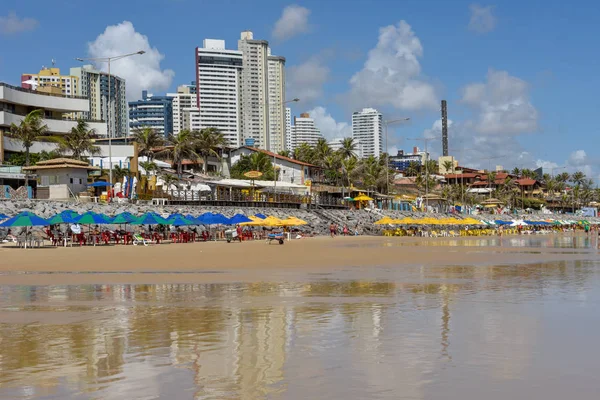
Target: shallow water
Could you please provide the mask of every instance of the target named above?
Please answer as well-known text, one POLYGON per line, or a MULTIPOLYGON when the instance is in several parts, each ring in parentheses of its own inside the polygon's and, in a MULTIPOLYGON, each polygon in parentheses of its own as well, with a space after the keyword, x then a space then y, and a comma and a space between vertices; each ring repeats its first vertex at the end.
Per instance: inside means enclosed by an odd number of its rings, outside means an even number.
MULTIPOLYGON (((589 252, 591 259, 530 265, 481 266, 377 267, 300 274, 285 281, 271 282, 268 275, 260 283, 168 285, 0 286, 0 399, 122 399, 126 398, 219 399, 498 399, 515 398, 550 399, 597 399, 599 390, 600 348, 597 343, 600 325, 600 265, 597 261, 597 244, 581 238, 503 238, 502 247, 556 248, 556 252, 589 252)), ((499 246, 492 238, 473 246, 499 246)), ((445 246, 453 246, 453 239, 444 239, 445 246)), ((476 251, 493 251, 480 247, 476 251)))

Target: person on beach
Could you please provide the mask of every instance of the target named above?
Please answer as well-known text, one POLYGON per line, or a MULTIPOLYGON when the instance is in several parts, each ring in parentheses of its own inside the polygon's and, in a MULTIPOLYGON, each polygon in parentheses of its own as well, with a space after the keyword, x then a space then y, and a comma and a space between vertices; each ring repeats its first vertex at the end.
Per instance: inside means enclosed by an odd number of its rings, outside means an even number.
POLYGON ((236 228, 237 236, 238 239, 241 244, 242 241, 242 236, 243 230, 242 232, 242 227, 238 224, 236 228))
POLYGON ((330 235, 332 239, 335 235, 335 232, 336 228, 335 224, 332 222, 330 225, 330 235))
POLYGON ((347 224, 345 224, 343 228, 343 234, 344 236, 348 236, 349 232, 347 224))

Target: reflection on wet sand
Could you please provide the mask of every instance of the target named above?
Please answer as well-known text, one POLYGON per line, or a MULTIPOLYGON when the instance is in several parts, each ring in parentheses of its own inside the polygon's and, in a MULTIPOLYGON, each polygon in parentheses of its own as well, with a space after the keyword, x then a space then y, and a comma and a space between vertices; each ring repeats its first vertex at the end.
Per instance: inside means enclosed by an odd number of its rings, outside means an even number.
MULTIPOLYGON (((577 261, 518 266, 406 268, 401 278, 388 270, 388 280, 344 280, 344 276, 331 275, 305 283, 200 284, 45 286, 0 286, 0 316, 9 316, 0 323, 0 398, 96 398, 100 399, 149 398, 242 399, 361 398, 465 398, 475 387, 465 377, 471 377, 494 399, 494 390, 503 386, 503 397, 513 386, 517 391, 525 378, 538 390, 537 397, 555 398, 553 374, 540 373, 539 356, 555 338, 553 326, 560 323, 566 305, 577 307, 588 329, 595 328, 585 316, 592 316, 600 298, 600 281, 596 263, 577 261)), ((577 353, 578 360, 555 359, 555 374, 563 373, 569 362, 599 367, 596 348, 577 353)), ((577 346, 595 345, 594 333, 577 331, 577 346)), ((580 383, 578 398, 590 398, 595 380, 580 383)))

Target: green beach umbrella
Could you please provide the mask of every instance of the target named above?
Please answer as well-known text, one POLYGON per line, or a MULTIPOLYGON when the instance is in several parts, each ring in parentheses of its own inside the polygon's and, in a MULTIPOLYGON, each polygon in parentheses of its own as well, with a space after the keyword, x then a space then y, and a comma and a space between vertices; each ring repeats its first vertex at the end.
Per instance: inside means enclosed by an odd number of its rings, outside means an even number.
POLYGON ((21 227, 44 226, 49 225, 49 222, 47 220, 40 217, 35 214, 26 211, 19 214, 7 220, 0 224, 0 227, 21 227))
POLYGON ((133 225, 169 225, 168 221, 157 214, 153 213, 146 213, 139 217, 135 220, 130 223, 133 225))
POLYGON ((110 224, 111 222, 110 218, 102 214, 97 214, 90 211, 85 213, 80 216, 75 218, 75 221, 80 224, 86 225, 101 224, 110 224))

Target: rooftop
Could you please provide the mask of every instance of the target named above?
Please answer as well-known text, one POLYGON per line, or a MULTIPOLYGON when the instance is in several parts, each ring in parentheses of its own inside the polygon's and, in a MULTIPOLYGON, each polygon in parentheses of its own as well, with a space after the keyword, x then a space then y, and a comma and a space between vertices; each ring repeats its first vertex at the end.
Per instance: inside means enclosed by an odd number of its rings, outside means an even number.
POLYGON ((87 162, 73 159, 65 158, 57 158, 49 160, 38 162, 35 166, 25 167, 22 169, 25 170, 32 171, 48 169, 63 169, 68 168, 73 169, 100 170, 100 168, 89 165, 87 162))

